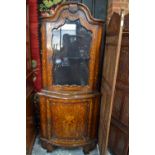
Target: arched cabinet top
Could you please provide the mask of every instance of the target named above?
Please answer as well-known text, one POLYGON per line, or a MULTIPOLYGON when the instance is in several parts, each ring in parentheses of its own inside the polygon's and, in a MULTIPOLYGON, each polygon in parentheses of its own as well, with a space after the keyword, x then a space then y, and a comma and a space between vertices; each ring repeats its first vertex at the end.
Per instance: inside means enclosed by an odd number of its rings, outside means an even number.
POLYGON ((85 18, 90 24, 99 25, 103 25, 105 22, 99 19, 94 18, 91 14, 90 11, 87 6, 81 3, 71 2, 64 2, 66 3, 62 3, 62 4, 57 6, 55 10, 55 12, 52 16, 44 17, 41 18, 42 22, 47 22, 51 21, 56 22, 59 18, 63 17, 64 18, 66 17, 70 19, 68 20, 76 20, 76 18, 85 18), (62 13, 66 12, 65 13, 65 14, 62 13))

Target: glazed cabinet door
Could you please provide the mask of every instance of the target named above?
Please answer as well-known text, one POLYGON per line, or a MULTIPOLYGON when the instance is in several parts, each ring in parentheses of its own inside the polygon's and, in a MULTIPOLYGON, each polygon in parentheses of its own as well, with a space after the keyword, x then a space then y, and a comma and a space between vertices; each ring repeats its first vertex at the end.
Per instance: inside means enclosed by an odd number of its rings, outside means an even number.
POLYGON ((103 29, 103 22, 99 20, 93 21, 89 17, 86 12, 82 10, 83 5, 74 3, 70 4, 69 2, 63 9, 63 10, 58 7, 56 12, 54 16, 47 18, 43 19, 41 31, 42 31, 42 45, 43 59, 42 63, 43 69, 43 89, 54 91, 64 90, 77 91, 82 90, 89 91, 97 89, 98 83, 98 77, 99 59, 102 33, 103 29))
POLYGON ((102 79, 101 94, 102 92, 101 105, 100 112, 100 116, 99 137, 99 144, 100 154, 102 155, 106 155, 107 147, 108 143, 109 131, 111 118, 113 102, 114 98, 115 89, 117 74, 119 61, 120 53, 120 48, 122 38, 122 34, 124 17, 124 13, 122 11, 121 18, 118 14, 114 14, 114 15, 108 26, 107 31, 106 44, 104 56, 103 72, 102 79))

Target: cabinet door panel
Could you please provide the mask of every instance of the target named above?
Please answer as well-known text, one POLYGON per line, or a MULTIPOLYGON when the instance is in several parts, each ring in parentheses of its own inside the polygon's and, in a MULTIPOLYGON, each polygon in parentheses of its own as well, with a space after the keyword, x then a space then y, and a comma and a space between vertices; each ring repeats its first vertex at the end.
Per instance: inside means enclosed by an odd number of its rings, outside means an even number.
POLYGON ((89 105, 87 102, 82 102, 70 103, 62 103, 50 100, 51 120, 52 134, 52 138, 69 139, 78 139, 82 137, 86 137, 86 132, 88 128, 88 124, 87 119, 88 121, 88 114, 87 116, 89 105))
POLYGON ((41 117, 40 115, 41 127, 41 139, 44 141, 48 141, 57 146, 70 147, 80 146, 89 144, 92 142, 97 142, 98 116, 99 118, 99 105, 100 95, 98 94, 93 95, 88 97, 89 98, 82 98, 85 96, 81 95, 77 95, 74 99, 70 96, 69 96, 64 99, 58 95, 57 98, 52 98, 56 95, 54 94, 50 95, 52 96, 47 96, 44 94, 40 94, 40 111, 41 117))

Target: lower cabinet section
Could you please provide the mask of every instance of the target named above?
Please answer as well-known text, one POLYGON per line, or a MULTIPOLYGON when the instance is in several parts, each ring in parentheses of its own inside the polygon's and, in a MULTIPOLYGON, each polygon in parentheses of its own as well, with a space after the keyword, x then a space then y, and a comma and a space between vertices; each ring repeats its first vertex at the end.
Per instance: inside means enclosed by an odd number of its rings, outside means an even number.
POLYGON ((98 93, 82 94, 71 94, 65 95, 55 94, 50 94, 43 92, 45 93, 39 93, 40 99, 40 109, 41 131, 41 138, 43 146, 44 147, 48 150, 52 150, 51 147, 55 147, 57 146, 70 148, 73 147, 77 147, 82 146, 86 149, 89 150, 89 148, 93 148, 97 142, 98 119, 99 115, 99 104, 100 96, 98 93))

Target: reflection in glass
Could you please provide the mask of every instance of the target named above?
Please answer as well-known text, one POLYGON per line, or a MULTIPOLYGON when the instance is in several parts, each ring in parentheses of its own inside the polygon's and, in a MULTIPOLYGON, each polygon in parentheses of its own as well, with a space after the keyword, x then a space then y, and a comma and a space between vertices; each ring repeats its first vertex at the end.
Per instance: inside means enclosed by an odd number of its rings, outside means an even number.
POLYGON ((57 29, 53 29, 52 34, 52 48, 54 53, 53 56, 53 73, 54 85, 86 85, 88 84, 89 72, 89 58, 91 39, 91 32, 86 29, 82 26, 78 20, 73 22, 67 20, 64 25, 60 27, 57 29))

